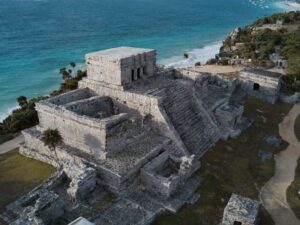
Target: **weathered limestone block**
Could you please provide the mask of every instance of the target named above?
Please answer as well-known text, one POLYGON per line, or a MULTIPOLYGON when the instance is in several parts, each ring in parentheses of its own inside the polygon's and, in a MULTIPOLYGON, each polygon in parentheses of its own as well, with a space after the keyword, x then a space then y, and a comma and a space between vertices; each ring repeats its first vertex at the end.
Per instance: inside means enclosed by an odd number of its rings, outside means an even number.
POLYGON ((179 186, 183 184, 187 179, 191 177, 196 170, 200 168, 200 163, 195 157, 195 155, 190 156, 186 156, 179 158, 173 156, 167 151, 165 151, 143 167, 141 171, 141 179, 142 181, 148 189, 167 197, 169 197, 178 190, 179 186))
POLYGON ((255 69, 246 69, 240 72, 240 77, 241 85, 246 93, 251 97, 257 98, 263 100, 273 103, 275 103, 278 99, 281 86, 282 74, 267 71, 255 69))
POLYGON ((151 49, 144 49, 125 47, 116 48, 92 53, 86 55, 87 67, 88 75, 88 79, 93 80, 100 82, 105 86, 109 85, 116 86, 113 88, 121 88, 145 76, 151 76, 154 74, 156 61, 156 51, 151 49))
POLYGON ((200 167, 201 166, 200 161, 196 159, 195 155, 191 155, 189 156, 185 156, 181 157, 181 161, 179 170, 179 174, 183 182, 188 178, 192 176, 200 167))
POLYGON ((72 182, 71 180, 70 186, 67 190, 67 192, 70 196, 72 198, 76 200, 79 199, 84 199, 86 195, 95 189, 96 185, 96 172, 94 169, 90 168, 86 168, 81 174, 76 177, 73 177, 72 182))
POLYGON ((257 201, 247 198, 234 194, 233 193, 226 207, 225 208, 223 218, 222 225, 234 225, 238 224, 247 225, 258 225, 258 215, 260 208, 260 203, 257 201))
POLYGON ((53 223, 57 219, 63 215, 64 211, 64 202, 60 199, 58 195, 51 191, 42 190, 32 196, 30 196, 27 202, 28 206, 21 205, 25 207, 19 216, 20 218, 10 224, 14 225, 21 225, 25 224, 40 225, 47 225, 53 223))
POLYGON ((63 171, 58 171, 50 177, 40 185, 30 192, 20 198, 6 207, 6 212, 2 215, 4 219, 8 224, 17 225, 31 224, 34 225, 45 225, 50 224, 56 221, 64 212, 64 203, 56 193, 51 190, 62 184, 63 180, 64 182, 65 175, 63 171))
POLYGON ((244 107, 245 106, 236 104, 232 105, 228 104, 224 104, 222 105, 216 109, 214 114, 218 122, 223 126, 228 129, 235 129, 236 127, 241 121, 244 110, 244 107))

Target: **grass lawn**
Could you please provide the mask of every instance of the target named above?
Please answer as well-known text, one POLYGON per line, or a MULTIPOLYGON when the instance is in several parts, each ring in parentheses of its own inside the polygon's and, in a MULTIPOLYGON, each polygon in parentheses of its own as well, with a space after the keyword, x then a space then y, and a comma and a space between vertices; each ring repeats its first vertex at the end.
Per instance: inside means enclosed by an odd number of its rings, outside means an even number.
POLYGON ((298 192, 300 189, 300 157, 298 160, 298 164, 296 170, 295 178, 291 185, 288 187, 287 192, 287 201, 291 208, 294 212, 298 219, 300 219, 300 196, 298 193, 298 192))
POLYGON ((0 214, 4 210, 6 205, 15 200, 22 195, 28 192, 47 178, 55 171, 55 168, 49 165, 36 160, 25 157, 19 154, 17 149, 13 151, 5 154, 0 155, 0 214))
MULTIPOLYGON (((277 148, 266 145, 263 140, 266 135, 279 135, 278 130, 278 125, 293 105, 281 103, 274 105, 253 100, 249 100, 245 107, 245 114, 247 117, 255 120, 252 126, 235 139, 230 139, 227 141, 221 141, 206 154, 202 159, 202 166, 198 173, 204 179, 202 184, 198 190, 200 197, 199 201, 194 205, 187 205, 177 214, 164 214, 157 218, 153 225, 216 225, 220 223, 224 208, 228 201, 231 193, 235 193, 255 199, 259 199, 259 189, 274 175, 274 160, 262 162, 257 156, 258 150, 272 151, 274 154, 286 148, 287 144, 282 142, 281 146, 277 148)), ((274 223, 265 210, 262 208, 261 216, 263 225, 273 225, 274 223)))

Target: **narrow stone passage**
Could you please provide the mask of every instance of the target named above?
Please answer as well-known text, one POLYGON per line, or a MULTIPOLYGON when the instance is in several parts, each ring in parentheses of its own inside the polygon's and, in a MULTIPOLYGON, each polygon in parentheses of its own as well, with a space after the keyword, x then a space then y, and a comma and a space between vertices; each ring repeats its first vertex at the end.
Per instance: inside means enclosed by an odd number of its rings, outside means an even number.
POLYGON ((296 104, 284 119, 279 125, 279 131, 280 135, 283 139, 289 143, 289 146, 283 151, 276 155, 275 160, 275 174, 266 184, 262 189, 260 195, 261 201, 264 206, 271 215, 276 225, 300 225, 300 221, 296 217, 287 202, 286 195, 286 191, 288 187, 294 179, 296 166, 297 166, 297 161, 300 155, 300 143, 297 139, 294 132, 294 125, 296 118, 300 112, 300 104, 296 104))

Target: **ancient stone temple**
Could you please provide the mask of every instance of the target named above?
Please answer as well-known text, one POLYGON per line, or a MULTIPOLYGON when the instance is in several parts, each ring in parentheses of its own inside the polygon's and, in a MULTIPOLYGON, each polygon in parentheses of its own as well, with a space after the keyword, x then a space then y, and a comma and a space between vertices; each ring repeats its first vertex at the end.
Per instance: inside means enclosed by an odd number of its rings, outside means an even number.
POLYGON ((238 79, 226 80, 210 75, 201 75, 191 78, 174 69, 169 69, 156 65, 156 50, 122 47, 86 54, 87 77, 80 81, 78 89, 40 102, 36 106, 40 122, 37 126, 23 131, 25 142, 20 149, 20 154, 37 159, 61 168, 58 172, 34 190, 8 206, 2 217, 11 224, 67 224, 80 216, 84 217, 94 224, 116 225, 129 224, 141 225, 150 224, 157 215, 165 211, 176 212, 186 203, 194 203, 199 197, 195 192, 202 180, 193 174, 199 169, 201 156, 220 139, 225 139, 236 136, 249 125, 249 121, 242 116, 245 96, 241 90, 238 79), (43 144, 41 139, 43 131, 49 128, 58 129, 64 141, 56 147, 56 154, 43 144), (107 198, 112 192, 114 197, 107 202, 107 198), (96 207, 99 203, 103 207, 96 207))

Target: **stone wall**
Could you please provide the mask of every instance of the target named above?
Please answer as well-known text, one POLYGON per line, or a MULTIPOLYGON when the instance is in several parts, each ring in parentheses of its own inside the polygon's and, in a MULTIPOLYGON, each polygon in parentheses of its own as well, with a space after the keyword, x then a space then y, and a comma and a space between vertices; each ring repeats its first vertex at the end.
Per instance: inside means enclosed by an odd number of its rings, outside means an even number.
POLYGON ((179 186, 183 184, 186 180, 192 176, 194 172, 200 168, 200 163, 195 157, 195 155, 188 156, 184 156, 180 158, 173 156, 167 151, 165 151, 144 166, 141 171, 141 180, 146 187, 150 190, 160 194, 168 198, 177 190, 179 186))
MULTIPOLYGON (((108 128, 116 124, 121 123, 127 120, 129 114, 122 113, 115 115, 102 119, 93 118, 88 116, 78 114, 69 110, 62 106, 56 106, 49 104, 50 103, 45 101, 37 104, 36 108, 38 112, 40 123, 39 129, 44 130, 50 128, 59 130, 62 136, 65 143, 71 146, 81 150, 93 156, 101 158, 105 158, 107 153, 106 133, 107 133, 108 128)), ((85 105, 76 102, 72 104, 78 104, 81 109, 85 105)))
POLYGON ((69 104, 65 105, 66 109, 74 112, 80 115, 84 115, 90 117, 98 118, 102 119, 103 118, 108 117, 114 114, 114 106, 113 102, 110 97, 102 96, 95 96, 97 97, 93 97, 69 103, 69 104))
POLYGON ((269 76, 265 76, 258 74, 246 71, 242 71, 241 70, 240 75, 241 86, 247 94, 251 97, 252 97, 274 103, 276 102, 279 96, 280 87, 281 85, 281 79, 279 78, 269 76))
POLYGON ((90 89, 84 88, 82 89, 77 89, 73 91, 68 92, 54 97, 52 97, 46 100, 48 102, 51 104, 56 105, 64 105, 69 103, 72 102, 80 100, 89 98, 95 95, 89 90, 90 89))
POLYGON ((236 125, 240 123, 241 121, 244 110, 244 106, 242 105, 222 105, 216 109, 214 114, 215 114, 217 120, 222 126, 227 127, 230 129, 235 129, 236 125))
POLYGON ((144 76, 151 76, 155 73, 156 57, 156 50, 151 50, 153 51, 148 51, 141 54, 133 55, 129 57, 122 58, 115 60, 108 57, 102 57, 96 54, 87 54, 86 56, 88 79, 100 82, 104 84, 109 84, 117 86, 125 86, 140 78, 144 76))
POLYGON ((65 175, 61 170, 50 177, 40 185, 33 190, 7 206, 6 209, 7 211, 2 215, 4 219, 8 224, 15 225, 25 225, 23 224, 40 225, 55 224, 56 220, 64 214, 65 209, 65 205, 59 195, 55 193, 52 189, 58 186, 63 182, 65 175))
POLYGON ((140 114, 142 116, 151 115, 153 120, 156 124, 157 129, 161 131, 165 135, 170 138, 182 148, 185 149, 185 147, 178 135, 176 131, 169 120, 164 110, 161 106, 162 100, 160 97, 145 95, 132 92, 128 91, 124 91, 108 88, 103 86, 99 83, 93 82, 87 79, 83 79, 79 84, 79 88, 88 88, 96 93, 101 96, 109 96, 119 103, 122 103, 122 106, 118 105, 119 108, 123 109, 123 111, 129 111, 132 113, 140 114), (127 109, 124 108, 127 107, 127 109))

